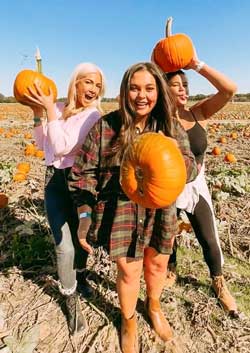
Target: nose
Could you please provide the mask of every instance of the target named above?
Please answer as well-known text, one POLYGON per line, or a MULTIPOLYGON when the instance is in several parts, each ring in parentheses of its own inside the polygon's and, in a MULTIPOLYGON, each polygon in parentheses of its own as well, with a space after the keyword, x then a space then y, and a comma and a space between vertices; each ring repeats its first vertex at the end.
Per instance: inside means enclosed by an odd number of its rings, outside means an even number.
POLYGON ((185 91, 186 91, 185 87, 181 84, 179 87, 179 91, 182 91, 180 92, 185 91))
POLYGON ((93 84, 89 86, 89 90, 91 93, 95 93, 97 89, 95 85, 93 84))
POLYGON ((138 92, 138 96, 139 98, 143 98, 147 95, 146 94, 145 90, 139 90, 138 92))

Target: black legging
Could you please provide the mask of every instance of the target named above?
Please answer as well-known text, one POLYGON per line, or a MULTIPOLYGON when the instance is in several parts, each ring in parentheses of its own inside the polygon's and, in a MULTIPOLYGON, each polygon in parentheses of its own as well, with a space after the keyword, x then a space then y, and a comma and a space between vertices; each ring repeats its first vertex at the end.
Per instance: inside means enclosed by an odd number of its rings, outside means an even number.
MULTIPOLYGON (((196 237, 200 244, 202 248, 203 254, 205 261, 209 268, 211 277, 217 276, 222 274, 222 269, 221 254, 218 242, 215 235, 215 226, 213 221, 212 212, 210 207, 206 200, 200 195, 199 200, 194 210, 194 214, 186 212, 193 229, 196 237)), ((169 264, 176 264, 176 260, 177 244, 175 239, 175 241, 172 254, 169 260, 169 264)), ((179 214, 181 210, 178 208, 177 213, 179 214)))

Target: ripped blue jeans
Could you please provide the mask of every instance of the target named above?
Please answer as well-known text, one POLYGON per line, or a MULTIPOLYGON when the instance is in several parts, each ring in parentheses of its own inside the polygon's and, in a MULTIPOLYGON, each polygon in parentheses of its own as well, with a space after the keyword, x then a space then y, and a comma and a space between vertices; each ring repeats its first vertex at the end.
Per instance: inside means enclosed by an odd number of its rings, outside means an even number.
POLYGON ((76 208, 73 203, 68 189, 67 178, 70 168, 63 169, 59 169, 49 166, 46 171, 45 182, 45 207, 49 224, 54 238, 57 263, 57 270, 60 283, 59 284, 59 288, 62 293, 68 295, 73 293, 76 288, 76 269, 82 271, 86 268, 87 256, 88 256, 87 252, 82 249, 78 241, 77 232, 79 222, 76 208))

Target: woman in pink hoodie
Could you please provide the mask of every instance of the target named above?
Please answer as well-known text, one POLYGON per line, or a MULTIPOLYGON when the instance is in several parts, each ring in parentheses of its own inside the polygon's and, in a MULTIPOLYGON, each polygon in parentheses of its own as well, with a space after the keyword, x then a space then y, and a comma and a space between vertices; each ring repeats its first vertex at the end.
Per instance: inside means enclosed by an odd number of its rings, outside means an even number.
POLYGON ((100 68, 91 63, 81 63, 74 70, 70 80, 66 104, 62 103, 54 104, 52 91, 48 96, 44 95, 40 87, 35 85, 36 91, 31 89, 29 97, 34 115, 34 136, 38 148, 45 151, 46 174, 45 181, 45 206, 49 224, 54 238, 57 262, 57 269, 59 280, 59 290, 66 298, 66 304, 69 328, 72 334, 81 330, 86 327, 86 322, 81 312, 77 291, 86 297, 91 297, 92 289, 87 283, 84 271, 86 269, 87 253, 79 244, 77 234, 79 219, 76 207, 73 203, 68 190, 67 177, 77 153, 89 131, 101 116, 100 100, 104 93, 104 76, 100 68), (47 118, 43 118, 45 109, 47 118))

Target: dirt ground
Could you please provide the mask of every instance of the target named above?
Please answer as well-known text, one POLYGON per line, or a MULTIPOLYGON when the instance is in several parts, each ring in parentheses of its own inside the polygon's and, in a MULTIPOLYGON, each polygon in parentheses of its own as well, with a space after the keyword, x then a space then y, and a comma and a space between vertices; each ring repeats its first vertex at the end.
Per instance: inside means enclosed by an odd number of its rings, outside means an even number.
MULTIPOLYGON (((115 286, 116 269, 102 249, 97 249, 89 259, 88 268, 88 279, 95 292, 95 296, 89 301, 81 299, 81 306, 88 323, 88 329, 74 338, 69 335, 65 315, 64 298, 58 293, 54 250, 43 208, 43 187, 45 168, 43 160, 32 156, 24 156, 24 147, 32 141, 23 135, 27 132, 32 132, 31 115, 29 109, 19 105, 0 106, 0 127, 5 131, 0 134, 0 187, 9 197, 9 206, 0 210, 0 353, 71 353, 120 352, 119 344, 120 312, 115 286), (17 183, 12 180, 17 164, 22 161, 30 161, 31 168, 26 181, 17 183), (4 134, 11 129, 19 129, 19 132, 8 138, 4 134)), ((148 322, 144 311, 145 283, 141 279, 141 289, 137 307, 140 353, 250 353, 250 347, 250 207, 249 186, 250 162, 249 144, 250 128, 250 104, 242 114, 238 106, 217 117, 217 123, 211 122, 209 129, 209 146, 206 157, 207 179, 213 197, 221 243, 225 259, 224 272, 228 285, 235 296, 240 310, 240 318, 231 319, 220 306, 211 289, 211 282, 197 242, 192 234, 184 231, 177 237, 180 244, 177 285, 170 289, 165 288, 161 300, 163 309, 176 335, 171 343, 164 343, 154 334, 148 322), (238 161, 232 164, 224 161, 226 152, 232 152, 238 161), (211 152, 214 146, 220 147, 222 153, 215 157, 211 152), (217 141, 222 136, 227 137, 227 143, 223 144, 217 141), (231 137, 231 132, 237 132, 237 139, 231 137), (227 115, 229 121, 223 122, 227 115)), ((113 106, 108 105, 105 110, 112 110, 113 106)))

